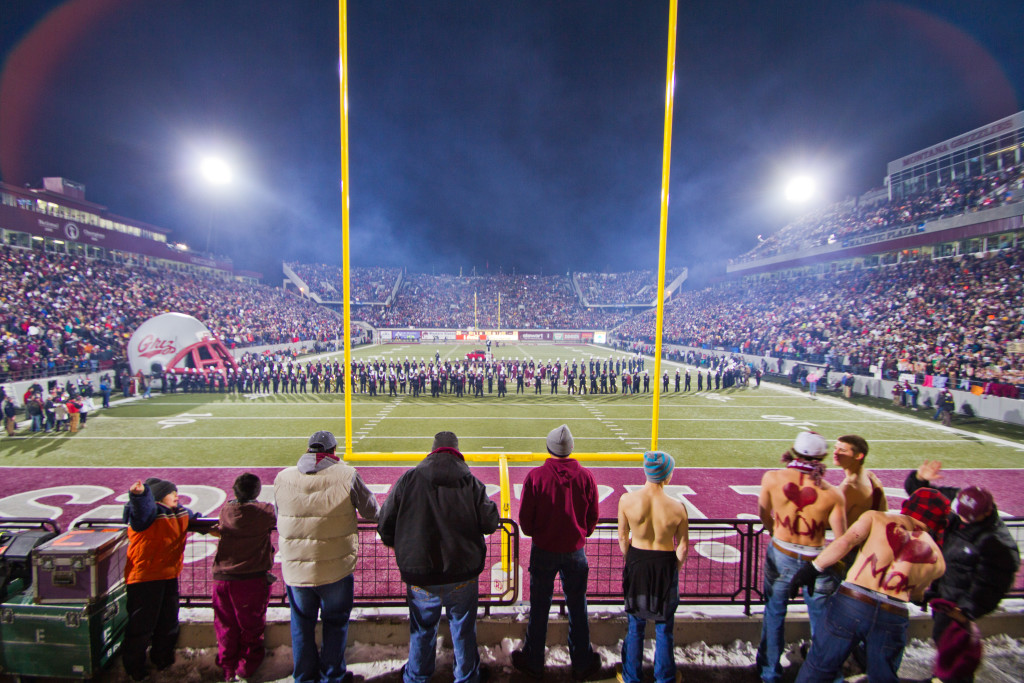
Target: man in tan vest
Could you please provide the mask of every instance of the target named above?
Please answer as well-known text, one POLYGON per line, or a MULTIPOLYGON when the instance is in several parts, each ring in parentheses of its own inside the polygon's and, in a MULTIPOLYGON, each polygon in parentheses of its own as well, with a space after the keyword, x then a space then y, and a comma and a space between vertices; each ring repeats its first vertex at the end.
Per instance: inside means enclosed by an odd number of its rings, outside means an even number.
POLYGON ((282 572, 291 610, 291 628, 294 680, 298 683, 348 683, 353 677, 346 667, 345 656, 348 623, 354 596, 353 573, 358 552, 357 513, 366 520, 376 522, 379 512, 378 502, 355 469, 342 462, 336 454, 337 441, 331 432, 319 431, 310 436, 307 452, 301 456, 296 466, 281 471, 274 481, 282 572), (318 651, 315 635, 318 611, 323 623, 322 649, 318 651))
MULTIPOLYGON (((821 435, 813 432, 802 432, 796 438, 793 447, 783 455, 782 461, 786 466, 781 469, 768 471, 763 477, 759 497, 759 516, 772 539, 766 553, 764 568, 764 590, 765 608, 762 626, 762 634, 756 658, 756 666, 761 679, 767 683, 778 683, 782 678, 781 656, 785 648, 784 623, 788 608, 790 582, 796 572, 816 558, 824 547, 826 529, 830 526, 837 536, 843 534, 846 529, 844 497, 840 491, 823 480, 827 442, 821 435)), ((807 605, 812 635, 817 629, 824 612, 826 597, 834 591, 838 583, 831 575, 822 575, 814 593, 805 592, 804 600, 807 605)))

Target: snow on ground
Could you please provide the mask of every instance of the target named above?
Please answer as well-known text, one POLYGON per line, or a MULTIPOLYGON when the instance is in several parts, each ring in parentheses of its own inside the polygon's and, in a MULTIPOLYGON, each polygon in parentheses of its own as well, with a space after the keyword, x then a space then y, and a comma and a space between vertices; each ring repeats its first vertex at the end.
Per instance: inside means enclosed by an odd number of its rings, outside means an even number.
MULTIPOLYGON (((697 683, 752 683, 759 680, 753 667, 757 644, 737 641, 728 645, 710 645, 699 643, 675 648, 676 662, 685 680, 697 683)), ((347 654, 348 665, 359 680, 399 683, 401 666, 406 662, 406 646, 387 646, 350 642, 347 654)), ((976 678, 978 683, 1016 683, 1022 680, 1024 668, 1024 640, 998 635, 985 639, 985 658, 976 678)), ((221 681, 219 669, 215 662, 215 649, 183 649, 178 651, 177 661, 170 669, 151 676, 152 683, 190 683, 221 681)), ((513 672, 510 663, 510 652, 521 644, 506 638, 496 648, 480 646, 481 661, 493 672, 491 680, 523 683, 532 680, 513 672)), ((900 674, 903 681, 930 681, 934 649, 929 642, 913 640, 906 649, 900 674)), ((271 650, 251 683, 291 683, 291 649, 286 645, 271 650)), ((570 681, 568 649, 563 645, 548 647, 546 680, 570 681)), ((452 681, 452 654, 439 637, 436 681, 452 681)), ((603 680, 615 680, 614 666, 619 662, 619 650, 608 647, 598 647, 603 665, 603 680)), ((118 658, 97 680, 101 683, 124 683, 129 680, 124 674, 118 658)), ((794 643, 784 657, 784 665, 794 665, 800 662, 799 643, 794 643)), ((867 683, 866 675, 847 672, 850 683, 867 683)), ((649 663, 653 655, 653 642, 648 638, 646 658, 649 663)), ((790 682, 797 671, 795 665, 787 671, 790 682)))

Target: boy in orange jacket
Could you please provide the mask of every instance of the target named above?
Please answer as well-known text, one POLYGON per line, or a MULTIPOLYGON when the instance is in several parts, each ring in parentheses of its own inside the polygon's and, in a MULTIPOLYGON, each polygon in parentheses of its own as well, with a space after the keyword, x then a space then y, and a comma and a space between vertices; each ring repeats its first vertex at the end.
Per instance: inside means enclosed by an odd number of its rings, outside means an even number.
POLYGON ((124 506, 123 520, 128 526, 129 543, 125 571, 129 620, 121 657, 126 671, 132 680, 141 681, 147 677, 146 654, 148 648, 150 660, 158 670, 166 669, 173 663, 179 630, 178 615, 179 606, 178 577, 181 573, 187 532, 197 530, 195 522, 200 515, 179 505, 177 488, 173 483, 153 477, 144 481, 138 480, 129 488, 129 500, 124 506))

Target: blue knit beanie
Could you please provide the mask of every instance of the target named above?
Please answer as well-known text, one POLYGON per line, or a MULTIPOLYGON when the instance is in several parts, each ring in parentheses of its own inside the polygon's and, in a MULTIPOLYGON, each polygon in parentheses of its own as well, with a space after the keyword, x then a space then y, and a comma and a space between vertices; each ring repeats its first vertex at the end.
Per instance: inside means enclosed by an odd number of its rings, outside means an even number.
POLYGON ((668 479, 674 470, 675 464, 674 458, 670 455, 661 451, 649 451, 644 454, 644 469, 646 477, 649 482, 658 483, 662 482, 668 479))

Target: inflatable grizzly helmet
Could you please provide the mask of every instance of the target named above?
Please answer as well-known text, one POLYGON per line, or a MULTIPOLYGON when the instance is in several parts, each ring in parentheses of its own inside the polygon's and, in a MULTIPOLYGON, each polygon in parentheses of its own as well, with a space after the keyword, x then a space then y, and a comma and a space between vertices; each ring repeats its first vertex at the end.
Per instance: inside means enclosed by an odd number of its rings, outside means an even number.
POLYGON ((157 374, 167 371, 182 373, 218 371, 224 373, 228 368, 237 369, 237 364, 227 349, 202 322, 191 316, 179 313, 165 313, 149 319, 136 329, 128 343, 128 358, 132 373, 157 374))

